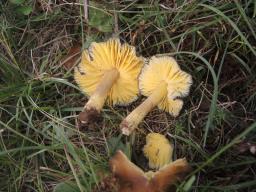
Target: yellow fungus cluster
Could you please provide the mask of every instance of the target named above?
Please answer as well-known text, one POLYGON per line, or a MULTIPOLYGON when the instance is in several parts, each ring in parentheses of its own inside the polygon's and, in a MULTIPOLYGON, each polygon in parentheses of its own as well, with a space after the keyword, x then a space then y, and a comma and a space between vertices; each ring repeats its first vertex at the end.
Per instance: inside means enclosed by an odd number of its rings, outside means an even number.
MULTIPOLYGON (((96 118, 100 113, 105 103, 112 105, 127 105, 133 101, 141 94, 148 97, 121 122, 120 127, 123 134, 129 135, 138 127, 139 123, 143 121, 144 117, 156 106, 160 109, 167 112, 175 117, 180 113, 183 105, 181 98, 187 96, 192 83, 192 79, 190 75, 182 70, 174 58, 165 56, 159 57, 154 56, 149 59, 146 65, 145 59, 136 55, 135 48, 125 43, 121 44, 119 39, 111 39, 107 41, 99 43, 93 42, 89 49, 83 51, 81 62, 75 71, 74 77, 77 83, 83 92, 89 96, 89 99, 85 105, 83 110, 79 115, 80 122, 85 125, 96 118)), ((145 173, 139 168, 127 159, 127 158, 120 150, 110 161, 111 169, 115 176, 120 178, 123 186, 121 187, 120 192, 136 191, 143 192, 149 192, 164 191, 169 185, 174 183, 180 178, 180 174, 188 171, 189 167, 185 159, 180 159, 172 162, 173 147, 166 137, 158 133, 149 133, 146 138, 146 143, 143 149, 145 157, 149 159, 149 168, 159 170, 155 172, 151 171, 145 173), (130 184, 124 184, 126 180, 130 184)))

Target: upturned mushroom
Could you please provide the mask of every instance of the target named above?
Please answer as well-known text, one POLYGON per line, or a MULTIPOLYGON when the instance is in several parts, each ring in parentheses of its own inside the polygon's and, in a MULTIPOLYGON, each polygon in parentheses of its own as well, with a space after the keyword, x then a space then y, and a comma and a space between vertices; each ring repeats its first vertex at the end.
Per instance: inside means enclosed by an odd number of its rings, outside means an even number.
POLYGON ((144 145, 143 151, 145 156, 149 161, 149 167, 152 169, 159 169, 170 163, 172 161, 173 147, 170 143, 168 139, 163 135, 158 133, 149 133, 146 137, 146 145, 144 145))
POLYGON ((157 57, 153 56, 149 61, 149 64, 145 65, 143 69, 139 78, 139 87, 141 92, 143 96, 148 96, 148 98, 134 110, 124 119, 120 125, 123 134, 128 135, 132 132, 150 111, 156 106, 160 109, 164 111, 168 112, 175 117, 178 115, 183 106, 183 102, 180 98, 188 95, 190 87, 192 83, 192 77, 187 73, 181 70, 174 58, 165 56, 161 57, 157 57))
POLYGON ((156 172, 150 171, 146 173, 134 164, 124 155, 122 151, 119 150, 110 160, 110 168, 113 175, 117 178, 119 185, 119 192, 163 192, 167 190, 169 186, 174 185, 177 181, 181 181, 186 175, 190 171, 190 167, 185 159, 179 159, 175 161, 170 163, 156 172))
POLYGON ((138 79, 143 63, 143 58, 136 56, 135 48, 126 44, 128 43, 121 44, 119 39, 111 39, 107 41, 99 43, 93 42, 88 50, 83 51, 81 62, 74 72, 75 79, 82 91, 91 97, 85 105, 82 112, 79 115, 79 119, 82 125, 89 123, 99 116, 101 110, 105 102, 111 105, 126 105, 135 100, 139 94, 138 79))

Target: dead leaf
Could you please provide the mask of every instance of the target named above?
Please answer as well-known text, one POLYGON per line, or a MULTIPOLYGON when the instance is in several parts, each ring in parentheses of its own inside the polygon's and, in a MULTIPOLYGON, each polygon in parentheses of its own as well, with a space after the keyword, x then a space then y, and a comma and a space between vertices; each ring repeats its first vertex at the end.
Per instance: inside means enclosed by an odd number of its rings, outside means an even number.
POLYGON ((252 155, 256 155, 256 145, 255 143, 247 142, 242 142, 238 144, 237 147, 238 152, 243 154, 244 153, 250 152, 252 155))
POLYGON ((80 58, 81 54, 81 49, 82 47, 80 43, 75 43, 73 47, 71 47, 66 56, 64 56, 61 60, 61 65, 63 65, 66 70, 68 70, 74 67, 77 63, 80 58))

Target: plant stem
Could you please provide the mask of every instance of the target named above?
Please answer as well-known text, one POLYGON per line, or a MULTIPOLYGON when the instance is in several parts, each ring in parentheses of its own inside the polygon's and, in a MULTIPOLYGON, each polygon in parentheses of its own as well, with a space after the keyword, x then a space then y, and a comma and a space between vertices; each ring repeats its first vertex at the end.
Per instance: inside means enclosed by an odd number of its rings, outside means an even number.
POLYGON ((122 130, 122 133, 126 135, 130 135, 130 134, 133 130, 137 128, 138 125, 151 110, 160 103, 163 98, 167 95, 167 84, 163 81, 162 81, 151 94, 147 99, 134 110, 123 120, 120 126, 122 130))
POLYGON ((84 18, 87 25, 89 21, 88 16, 88 0, 84 0, 84 18))

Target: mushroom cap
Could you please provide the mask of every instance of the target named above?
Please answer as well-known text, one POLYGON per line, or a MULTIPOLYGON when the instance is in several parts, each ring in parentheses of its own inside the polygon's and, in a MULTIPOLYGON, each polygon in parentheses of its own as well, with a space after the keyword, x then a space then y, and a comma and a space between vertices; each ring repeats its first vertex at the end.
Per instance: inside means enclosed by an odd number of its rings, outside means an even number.
POLYGON ((174 116, 178 115, 183 105, 183 101, 177 98, 188 96, 189 90, 192 83, 192 76, 187 73, 181 70, 174 58, 166 56, 158 57, 153 56, 149 61, 150 62, 146 65, 144 67, 139 78, 139 86, 141 93, 145 96, 149 96, 156 88, 159 84, 165 82, 167 85, 167 94, 158 105, 160 109, 168 112, 174 116))
POLYGON ((158 133, 149 133, 146 138, 146 144, 143 149, 144 155, 148 158, 149 162, 149 167, 153 169, 159 169, 166 165, 172 161, 172 158, 173 148, 169 141, 165 136, 158 133))
POLYGON ((90 96, 92 95, 103 76, 106 71, 114 69, 117 69, 119 73, 119 77, 115 82, 108 94, 107 101, 108 104, 114 104, 124 105, 128 104, 136 99, 139 93, 138 82, 138 77, 142 68, 144 61, 143 57, 137 57, 136 54, 135 48, 127 44, 128 43, 121 44, 119 39, 113 38, 105 42, 97 43, 93 42, 88 50, 84 50, 82 54, 82 59, 80 65, 75 70, 74 76, 76 81, 80 87, 82 91, 90 96))
POLYGON ((151 171, 147 172, 146 173, 128 159, 122 151, 118 150, 115 155, 111 158, 109 162, 112 175, 116 178, 119 185, 119 192, 162 192, 167 190, 169 186, 174 185, 177 181, 181 181, 191 169, 188 163, 185 158, 183 159, 179 159, 175 161, 168 164, 159 170, 155 172, 151 171))

